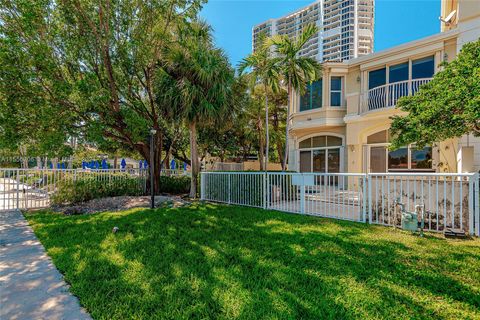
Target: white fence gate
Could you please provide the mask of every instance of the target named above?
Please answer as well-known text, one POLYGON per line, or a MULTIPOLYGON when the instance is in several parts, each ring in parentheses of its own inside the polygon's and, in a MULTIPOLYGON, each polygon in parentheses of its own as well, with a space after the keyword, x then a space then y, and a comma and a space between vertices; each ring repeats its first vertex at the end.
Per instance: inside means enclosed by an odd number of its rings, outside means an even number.
POLYGON ((443 231, 448 228, 462 229, 468 233, 480 236, 480 207, 479 202, 480 186, 478 173, 460 174, 408 173, 356 174, 342 173, 321 173, 259 172, 201 172, 201 199, 211 201, 250 206, 296 213, 393 226, 401 224, 401 217, 397 203, 402 203, 407 211, 415 211, 417 205, 422 206, 425 216, 425 229, 431 231, 443 231))
POLYGON ((0 211, 16 209, 29 209, 44 208, 49 206, 51 202, 51 197, 56 194, 60 187, 68 184, 83 183, 85 188, 91 188, 92 192, 97 192, 103 185, 114 184, 120 185, 128 179, 135 189, 143 193, 146 189, 146 184, 147 170, 143 169, 101 169, 97 170, 69 169, 10 169, 2 168, 0 171, 0 211))

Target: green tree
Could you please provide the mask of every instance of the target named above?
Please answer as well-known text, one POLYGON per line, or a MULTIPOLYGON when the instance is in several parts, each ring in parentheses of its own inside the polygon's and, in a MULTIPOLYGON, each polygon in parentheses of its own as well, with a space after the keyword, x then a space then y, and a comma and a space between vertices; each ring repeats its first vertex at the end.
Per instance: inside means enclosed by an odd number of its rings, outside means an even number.
POLYGON ((230 107, 234 107, 231 102, 234 73, 224 52, 213 46, 210 27, 204 23, 196 21, 190 24, 187 36, 180 39, 177 45, 170 47, 163 65, 166 76, 163 81, 165 85, 162 90, 166 101, 175 110, 183 115, 190 132, 190 150, 192 175, 190 197, 195 198, 197 194, 198 175, 200 167, 197 140, 197 127, 199 123, 206 122, 214 118, 221 117, 230 107))
POLYGON ((420 147, 425 145, 455 137, 460 137, 466 134, 480 135, 480 40, 465 44, 455 60, 449 63, 442 63, 443 70, 437 73, 430 82, 422 86, 418 92, 411 96, 402 97, 397 104, 397 108, 408 113, 407 115, 396 116, 392 117, 393 121, 391 126, 392 142, 391 148, 394 149, 414 142, 420 147))
POLYGON ((279 60, 272 57, 268 39, 263 32, 259 39, 260 45, 254 52, 243 59, 239 65, 239 73, 243 74, 247 69, 251 69, 249 76, 251 84, 251 90, 254 91, 254 87, 260 82, 263 86, 265 105, 265 130, 266 134, 265 143, 265 157, 264 164, 262 164, 263 154, 263 147, 262 138, 259 140, 261 144, 259 157, 261 170, 264 168, 268 170, 269 152, 269 143, 270 139, 269 134, 269 115, 268 88, 275 92, 279 91, 279 83, 280 77, 278 64, 279 60))
POLYGON ((285 171, 288 158, 288 139, 290 116, 291 113, 290 106, 293 90, 300 93, 305 91, 306 84, 319 78, 321 69, 320 65, 315 59, 308 57, 303 57, 298 55, 308 41, 318 32, 318 28, 314 24, 305 26, 298 38, 293 39, 285 35, 275 35, 267 41, 267 46, 274 45, 279 58, 280 73, 286 82, 288 98, 287 107, 287 115, 285 139, 285 153, 282 166, 285 171))
MULTIPOLYGON (((177 44, 188 36, 189 25, 201 8, 203 0, 151 0, 147 1, 109 0, 65 0, 60 2, 51 0, 0 0, 0 81, 0 96, 2 109, 0 117, 0 130, 5 133, 0 139, 11 145, 15 141, 30 141, 29 135, 36 141, 41 140, 60 145, 72 135, 81 135, 86 132, 100 132, 104 139, 114 141, 133 149, 149 161, 150 147, 148 140, 149 129, 153 128, 157 130, 155 141, 155 165, 160 166, 167 117, 171 114, 170 105, 161 104, 166 100, 156 97, 163 92, 154 91, 156 79, 165 73, 161 66, 166 65, 165 54, 169 47, 177 44), (49 129, 47 141, 41 129, 49 129)), ((155 187, 158 192, 158 169, 155 187)))

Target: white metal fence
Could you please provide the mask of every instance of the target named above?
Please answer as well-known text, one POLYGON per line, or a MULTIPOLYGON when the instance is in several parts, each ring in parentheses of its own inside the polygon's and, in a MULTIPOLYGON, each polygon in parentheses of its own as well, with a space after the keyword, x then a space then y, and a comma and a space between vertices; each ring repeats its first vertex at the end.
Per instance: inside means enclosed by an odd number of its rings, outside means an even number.
POLYGON ((2 168, 0 171, 0 210, 43 208, 50 206, 52 196, 56 194, 61 186, 76 185, 82 184, 84 189, 91 189, 92 193, 100 192, 105 187, 111 186, 124 187, 139 193, 144 193, 146 189, 146 184, 147 170, 143 169, 127 169, 123 170, 119 169, 94 170, 72 169, 8 169, 2 168))
POLYGON ((479 174, 395 173, 369 174, 329 173, 302 173, 270 172, 266 174, 262 172, 201 172, 201 200, 258 207, 268 209, 326 217, 393 226, 401 224, 401 215, 397 203, 402 203, 407 211, 415 211, 416 206, 421 206, 424 213, 425 230, 434 231, 443 231, 448 228, 460 229, 480 237, 479 174))

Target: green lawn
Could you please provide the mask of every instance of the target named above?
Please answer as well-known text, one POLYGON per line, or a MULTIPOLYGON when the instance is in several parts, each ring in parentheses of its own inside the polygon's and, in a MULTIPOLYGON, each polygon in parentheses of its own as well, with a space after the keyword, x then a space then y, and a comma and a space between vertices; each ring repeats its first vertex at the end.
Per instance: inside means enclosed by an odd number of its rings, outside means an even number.
POLYGON ((480 240, 446 240, 430 234, 423 238, 390 228, 247 208, 216 205, 199 205, 185 208, 149 210, 138 209, 117 213, 103 213, 81 216, 65 216, 44 212, 26 215, 30 223, 56 265, 71 285, 71 290, 95 319, 354 319, 480 319, 480 240), (114 225, 121 230, 116 234, 112 233, 114 225))

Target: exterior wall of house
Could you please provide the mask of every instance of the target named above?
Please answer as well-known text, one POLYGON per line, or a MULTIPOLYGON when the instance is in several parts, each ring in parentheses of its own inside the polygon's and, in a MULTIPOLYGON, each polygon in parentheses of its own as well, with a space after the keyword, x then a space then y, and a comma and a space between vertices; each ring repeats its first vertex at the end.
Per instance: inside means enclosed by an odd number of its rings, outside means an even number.
MULTIPOLYGON (((296 94, 291 102, 292 108, 290 138, 289 169, 300 171, 300 141, 309 137, 335 134, 343 139, 341 150, 341 169, 346 172, 367 172, 371 171, 372 148, 385 148, 389 145, 387 140, 381 143, 368 142, 369 136, 390 128, 391 116, 403 114, 388 97, 397 94, 401 96, 413 92, 415 86, 419 87, 423 83, 428 82, 430 78, 421 79, 413 77, 412 66, 423 58, 434 56, 433 73, 441 71, 440 62, 453 60, 465 42, 477 40, 480 36, 480 4, 474 1, 454 0, 444 0, 442 4, 442 16, 449 13, 453 7, 458 11, 458 19, 447 28, 443 25, 444 32, 383 51, 341 63, 324 63, 322 73, 322 106, 304 111, 300 110, 300 95, 296 94), (330 80, 332 76, 343 76, 342 99, 342 105, 333 107, 330 102, 330 80), (389 68, 408 62, 408 80, 389 82, 389 68), (369 72, 385 68, 386 85, 374 86, 369 90, 369 72), (380 107, 372 108, 371 99, 378 99, 375 92, 382 92, 380 107)), ((471 136, 439 142, 432 147, 430 154, 425 155, 432 165, 430 170, 438 172, 470 172, 480 170, 480 138, 471 136)), ((408 170, 413 170, 414 146, 408 146, 408 170)), ((388 171, 389 160, 385 160, 388 171)), ((391 154, 385 149, 387 155, 391 154)))

